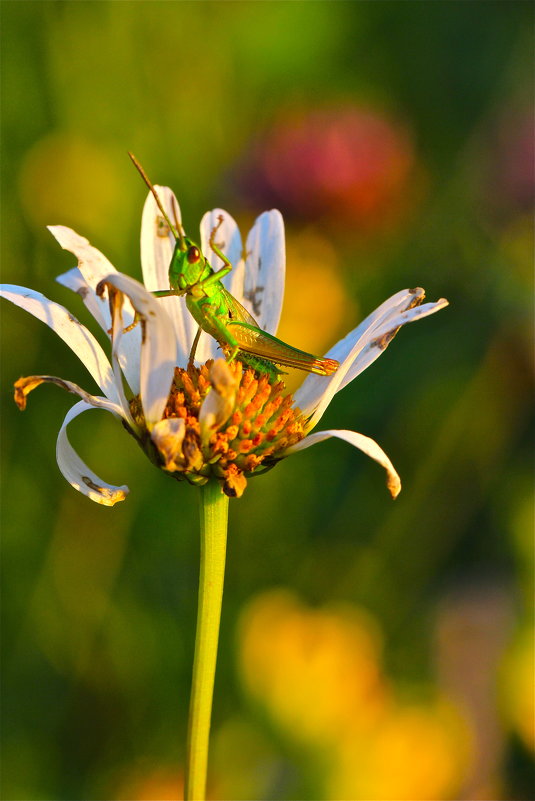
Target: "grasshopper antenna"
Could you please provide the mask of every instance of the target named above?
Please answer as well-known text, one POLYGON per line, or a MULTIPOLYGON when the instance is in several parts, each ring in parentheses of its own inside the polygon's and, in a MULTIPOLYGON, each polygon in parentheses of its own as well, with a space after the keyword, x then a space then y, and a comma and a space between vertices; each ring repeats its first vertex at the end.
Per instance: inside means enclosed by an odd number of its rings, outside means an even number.
POLYGON ((176 239, 180 241, 182 250, 186 250, 184 235, 180 223, 176 219, 176 226, 172 223, 162 204, 160 199, 152 183, 146 174, 143 168, 131 151, 128 151, 128 154, 139 173, 154 197, 158 207, 162 214, 166 222, 176 239))

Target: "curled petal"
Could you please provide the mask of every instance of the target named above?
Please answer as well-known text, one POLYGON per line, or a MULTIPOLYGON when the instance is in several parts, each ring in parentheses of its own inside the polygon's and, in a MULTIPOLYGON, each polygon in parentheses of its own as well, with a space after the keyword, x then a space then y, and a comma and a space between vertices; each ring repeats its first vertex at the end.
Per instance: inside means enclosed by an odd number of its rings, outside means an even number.
MULTIPOLYGON (((150 191, 143 207, 141 234, 141 261, 144 285, 151 291, 164 290, 169 288, 169 270, 176 242, 174 235, 165 221, 150 191)), ((186 307, 184 297, 176 297, 160 298, 158 302, 163 306, 171 319, 178 345, 178 359, 181 364, 186 363, 196 330, 196 324, 186 307)), ((181 211, 176 197, 170 188, 163 186, 154 186, 159 198, 169 218, 174 225, 181 225, 181 211)))
POLYGON ((298 443, 288 448, 284 455, 288 455, 307 448, 317 443, 332 437, 336 437, 344 440, 362 451, 381 465, 387 471, 387 487, 393 499, 395 499, 401 490, 401 482, 399 476, 387 455, 377 443, 372 439, 357 432, 346 430, 325 430, 327 431, 316 432, 309 435, 298 443))
POLYGON ((22 412, 26 407, 26 398, 29 393, 43 383, 52 383, 60 387, 66 391, 77 395, 84 399, 88 404, 96 406, 100 408, 104 408, 120 417, 125 417, 123 408, 119 405, 107 399, 101 398, 90 394, 74 383, 58 377, 47 375, 37 375, 33 376, 23 377, 17 380, 14 385, 15 389, 14 397, 17 405, 22 412))
POLYGON ((255 222, 247 238, 246 247, 244 288, 243 292, 244 300, 241 301, 256 319, 261 329, 273 335, 277 330, 283 303, 285 274, 285 249, 284 224, 282 216, 278 210, 273 209, 260 215, 255 222))
POLYGON ((40 293, 23 287, 5 284, 0 286, 0 295, 28 312, 48 325, 73 351, 77 355, 88 370, 102 391, 112 401, 120 403, 120 395, 110 363, 102 348, 94 336, 64 307, 50 300, 40 293))
POLYGON ((94 501, 103 505, 111 506, 120 501, 124 500, 129 491, 127 486, 115 486, 106 483, 88 468, 71 446, 66 433, 66 427, 77 415, 96 407, 83 400, 75 404, 68 412, 60 429, 57 440, 56 455, 59 468, 62 474, 73 487, 94 501))
POLYGON ((392 340, 400 327, 411 321, 425 317, 445 307, 448 303, 445 299, 419 306, 425 295, 424 290, 418 288, 414 290, 405 290, 395 295, 383 304, 355 329, 329 351, 327 356, 340 361, 340 368, 327 380, 314 376, 308 376, 295 394, 295 404, 307 415, 311 415, 309 422, 309 431, 316 425, 335 394, 343 388, 379 357, 392 340))
POLYGON ((52 383, 68 392, 78 395, 89 405, 107 410, 116 416, 125 419, 133 429, 137 428, 131 416, 129 410, 126 414, 122 406, 109 400, 109 399, 96 396, 90 394, 74 383, 58 377, 47 375, 38 375, 34 376, 23 377, 17 380, 14 385, 14 399, 18 407, 21 411, 25 410, 27 401, 26 400, 28 394, 43 383, 52 383))
POLYGON ((140 377, 140 392, 146 421, 149 427, 161 419, 168 397, 175 367, 177 363, 177 345, 175 337, 171 335, 172 325, 169 316, 159 301, 150 294, 140 283, 129 277, 117 272, 100 284, 97 291, 102 293, 107 285, 110 290, 110 300, 113 310, 113 326, 114 350, 121 338, 122 325, 121 320, 123 296, 128 296, 138 316, 142 334, 140 377))

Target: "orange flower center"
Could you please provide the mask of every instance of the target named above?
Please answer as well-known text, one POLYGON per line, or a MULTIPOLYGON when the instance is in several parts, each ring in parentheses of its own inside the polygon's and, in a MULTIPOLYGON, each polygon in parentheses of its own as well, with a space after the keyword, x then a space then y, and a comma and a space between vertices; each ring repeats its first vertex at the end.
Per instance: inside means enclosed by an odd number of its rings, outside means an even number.
POLYGON ((248 477, 261 470, 269 469, 281 458, 284 450, 304 438, 306 419, 298 409, 293 407, 293 396, 287 392, 283 380, 275 381, 265 374, 260 374, 236 361, 226 365, 232 391, 219 389, 212 372, 213 360, 209 361, 201 367, 176 368, 172 386, 163 416, 164 420, 178 419, 185 422, 179 429, 179 441, 169 442, 169 434, 161 439, 150 435, 146 429, 139 395, 130 404, 133 417, 143 433, 138 438, 146 451, 152 450, 152 458, 159 466, 179 480, 186 480, 194 484, 202 484, 214 477, 221 483, 223 491, 231 497, 240 497, 244 492, 248 477), (221 393, 221 405, 227 410, 219 416, 215 414, 208 425, 203 425, 202 405, 210 392, 221 393))

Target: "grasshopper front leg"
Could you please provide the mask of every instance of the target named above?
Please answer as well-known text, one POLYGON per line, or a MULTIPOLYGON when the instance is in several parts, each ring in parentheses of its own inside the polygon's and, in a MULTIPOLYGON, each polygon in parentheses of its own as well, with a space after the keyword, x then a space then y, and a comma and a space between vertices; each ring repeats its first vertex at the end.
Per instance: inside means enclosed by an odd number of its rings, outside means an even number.
POLYGON ((209 246, 214 252, 223 262, 223 267, 216 272, 213 273, 202 281, 199 282, 198 286, 203 289, 214 285, 229 273, 232 269, 233 265, 215 241, 215 236, 218 230, 224 221, 223 215, 218 215, 218 224, 212 229, 209 239, 209 246))
POLYGON ((224 222, 224 219, 222 215, 219 215, 217 224, 212 230, 209 239, 209 246, 223 262, 225 266, 223 269, 228 268, 227 272, 232 269, 232 265, 227 257, 216 243, 215 240, 215 236, 218 230, 224 222))

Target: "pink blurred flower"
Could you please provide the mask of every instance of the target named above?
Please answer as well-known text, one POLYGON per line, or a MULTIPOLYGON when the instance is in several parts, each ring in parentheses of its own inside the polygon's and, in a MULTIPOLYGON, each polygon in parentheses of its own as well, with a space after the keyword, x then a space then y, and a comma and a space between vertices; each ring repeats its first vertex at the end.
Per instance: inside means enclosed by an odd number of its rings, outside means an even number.
POLYGON ((529 113, 509 110, 499 124, 490 147, 488 173, 485 183, 485 191, 491 204, 502 217, 532 210, 535 200, 535 143, 533 135, 533 115, 529 113))
POLYGON ((239 168, 239 184, 263 204, 278 205, 285 214, 300 218, 315 218, 366 229, 380 227, 398 217, 400 211, 406 206, 410 180, 415 164, 414 150, 409 134, 402 126, 371 110, 355 107, 346 107, 283 116, 253 150, 239 168))

